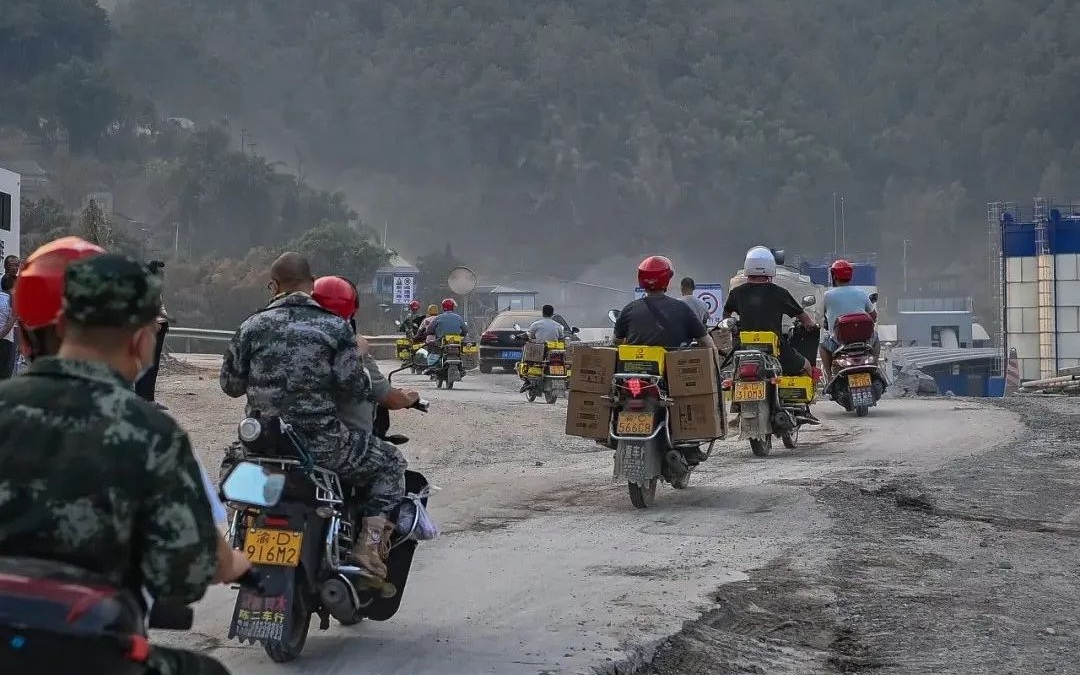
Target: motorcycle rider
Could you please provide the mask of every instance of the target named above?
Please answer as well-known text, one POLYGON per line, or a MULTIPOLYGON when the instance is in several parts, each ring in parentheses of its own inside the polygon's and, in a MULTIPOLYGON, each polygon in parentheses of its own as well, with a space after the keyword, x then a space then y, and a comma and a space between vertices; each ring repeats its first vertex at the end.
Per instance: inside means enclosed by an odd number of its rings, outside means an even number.
POLYGON ((757 246, 747 251, 743 268, 748 282, 731 289, 724 306, 724 319, 736 313, 739 318, 739 329, 743 331, 769 331, 781 337, 779 360, 784 374, 791 375, 802 374, 813 375, 813 365, 787 342, 783 329, 783 315, 799 320, 804 329, 813 330, 816 326, 814 320, 787 290, 772 282, 776 272, 776 261, 773 253, 767 247, 757 246))
MULTIPOLYGON (((878 315, 876 308, 869 295, 864 289, 850 285, 854 272, 854 266, 847 260, 838 259, 830 267, 830 275, 833 288, 829 289, 824 296, 824 317, 828 334, 820 346, 820 355, 825 376, 831 378, 831 368, 834 352, 841 346, 835 337, 835 321, 841 317, 850 314, 868 314, 876 323, 878 315)), ((871 337, 871 347, 876 360, 879 355, 880 345, 876 333, 871 337)))
POLYGON ((419 313, 421 305, 418 300, 412 300, 408 306, 410 314, 407 319, 402 323, 401 330, 411 338, 418 334, 419 327, 425 317, 419 313))
POLYGON ((338 401, 363 399, 371 395, 371 387, 353 331, 342 318, 325 309, 311 297, 315 281, 308 262, 300 253, 285 252, 271 265, 269 289, 272 295, 270 303, 241 323, 225 354, 220 374, 220 388, 231 397, 247 396, 247 415, 257 410, 264 416, 280 416, 290 423, 320 466, 336 472, 345 483, 367 487, 368 500, 358 508, 363 517, 361 531, 350 557, 366 571, 365 577, 376 587, 385 583, 393 512, 403 499, 406 462, 394 446, 360 430, 350 429, 340 415, 338 401))
POLYGON ((456 312, 457 304, 453 298, 446 298, 441 303, 442 311, 428 327, 428 332, 434 335, 440 341, 448 335, 459 335, 463 337, 467 334, 467 325, 463 317, 456 312))
MULTIPOLYGON (((0 554, 63 562, 87 571, 86 583, 105 583, 141 600, 143 589, 157 602, 186 605, 201 599, 210 583, 237 580, 251 565, 238 551, 222 557, 220 541, 189 439, 172 418, 137 396, 132 384, 153 359, 162 284, 160 277, 130 258, 105 253, 78 238, 66 238, 43 246, 31 256, 15 291, 35 359, 28 372, 0 386, 0 554), (42 356, 41 347, 59 344, 57 356, 42 356)), ((227 670, 210 656, 152 645, 146 662, 148 671, 162 675, 227 675, 227 670)))
MULTIPOLYGON (((380 370, 365 341, 358 337, 363 364, 371 381, 372 393, 366 399, 353 399, 338 403, 342 418, 349 427, 372 434, 376 402, 389 410, 400 410, 409 408, 419 400, 419 394, 414 391, 406 391, 392 387, 380 370)), ((349 322, 355 334, 356 330, 355 316, 359 308, 359 295, 354 285, 343 277, 329 276, 316 279, 312 296, 321 305, 349 322)))
POLYGON ((565 337, 563 325, 553 319, 555 313, 553 305, 544 305, 542 308, 542 318, 532 323, 527 330, 529 339, 541 342, 555 342, 560 341, 565 337))
POLYGON ((437 318, 439 314, 439 310, 436 305, 432 304, 427 307, 426 313, 426 317, 422 320, 417 329, 416 338, 428 342, 434 342, 435 338, 429 331, 431 325, 437 318))
POLYGON ((694 279, 690 277, 686 277, 681 280, 680 286, 682 295, 681 300, 691 307, 703 324, 707 326, 709 311, 707 306, 701 299, 693 294, 696 289, 696 285, 694 279))
POLYGON ((674 275, 674 268, 671 260, 663 256, 649 256, 638 265, 638 285, 646 291, 646 297, 635 300, 626 305, 616 320, 613 336, 616 344, 660 346, 670 349, 675 349, 695 339, 703 348, 716 349, 715 344, 708 334, 702 321, 686 303, 667 295, 668 286, 674 275))

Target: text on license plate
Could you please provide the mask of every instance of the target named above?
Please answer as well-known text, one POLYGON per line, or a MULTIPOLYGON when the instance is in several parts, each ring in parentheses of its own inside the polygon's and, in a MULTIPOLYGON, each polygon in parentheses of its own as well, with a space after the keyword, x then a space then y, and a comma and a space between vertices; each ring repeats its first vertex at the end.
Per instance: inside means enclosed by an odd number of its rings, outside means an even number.
POLYGON ((869 373, 855 373, 848 376, 848 380, 849 388, 856 388, 871 387, 871 377, 869 373))
POLYGON ((560 366, 553 365, 549 367, 549 374, 555 376, 561 376, 565 375, 565 366, 560 366))
POLYGON ((765 381, 759 382, 736 382, 734 387, 733 400, 738 402, 764 400, 765 396, 765 381))
POLYGON ((245 535, 244 550, 248 558, 253 564, 274 565, 293 567, 298 566, 303 534, 295 531, 249 528, 245 535))
POLYGON ((622 435, 626 434, 649 435, 653 432, 654 416, 652 412, 621 412, 618 417, 617 424, 617 434, 622 435))
POLYGON ((509 360, 510 359, 520 359, 523 353, 519 351, 502 351, 501 358, 509 360))

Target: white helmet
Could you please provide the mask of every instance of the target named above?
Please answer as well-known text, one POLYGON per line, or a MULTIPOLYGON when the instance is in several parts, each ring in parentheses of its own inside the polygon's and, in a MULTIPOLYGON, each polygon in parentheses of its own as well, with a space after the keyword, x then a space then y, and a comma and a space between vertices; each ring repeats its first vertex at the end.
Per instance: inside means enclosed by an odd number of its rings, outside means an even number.
POLYGON ((752 248, 747 252, 744 263, 744 274, 747 276, 756 276, 775 277, 776 273, 776 260, 771 250, 762 246, 757 246, 752 248))

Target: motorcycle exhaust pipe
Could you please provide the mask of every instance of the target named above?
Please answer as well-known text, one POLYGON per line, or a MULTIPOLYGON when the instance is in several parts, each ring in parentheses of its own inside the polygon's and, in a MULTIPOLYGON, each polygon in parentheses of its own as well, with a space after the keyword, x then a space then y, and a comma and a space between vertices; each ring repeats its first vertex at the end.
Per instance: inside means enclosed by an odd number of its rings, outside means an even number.
POLYGON ((350 591, 345 581, 341 579, 334 578, 325 582, 320 589, 320 597, 325 608, 336 620, 348 622, 353 619, 358 609, 353 598, 354 593, 350 591))

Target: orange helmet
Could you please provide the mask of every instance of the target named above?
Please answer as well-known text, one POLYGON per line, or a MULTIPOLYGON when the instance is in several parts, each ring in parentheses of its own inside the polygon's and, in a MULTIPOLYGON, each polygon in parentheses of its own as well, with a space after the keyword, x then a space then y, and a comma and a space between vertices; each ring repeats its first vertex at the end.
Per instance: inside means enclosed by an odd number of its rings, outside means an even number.
POLYGON ((854 269, 852 264, 848 260, 841 259, 835 261, 830 267, 830 274, 833 282, 849 283, 852 280, 854 269))
POLYGON ((419 310, 421 305, 418 300, 414 300, 409 303, 409 307, 410 311, 415 312, 419 310))
POLYGON ((442 301, 442 309, 445 311, 453 311, 456 309, 457 305, 456 301, 451 298, 447 298, 442 301))
POLYGON ((56 322, 62 310, 64 274, 69 263, 107 252, 103 248, 75 236, 68 236, 42 245, 28 257, 17 278, 13 293, 13 310, 24 329, 33 330, 49 326, 56 322))
POLYGON ((644 259, 638 266, 638 285, 646 291, 666 291, 675 271, 671 260, 663 256, 651 256, 644 259))
POLYGON ((312 297, 326 309, 346 320, 350 320, 355 314, 359 305, 359 298, 356 289, 350 282, 343 278, 335 276, 328 276, 315 279, 312 297))

